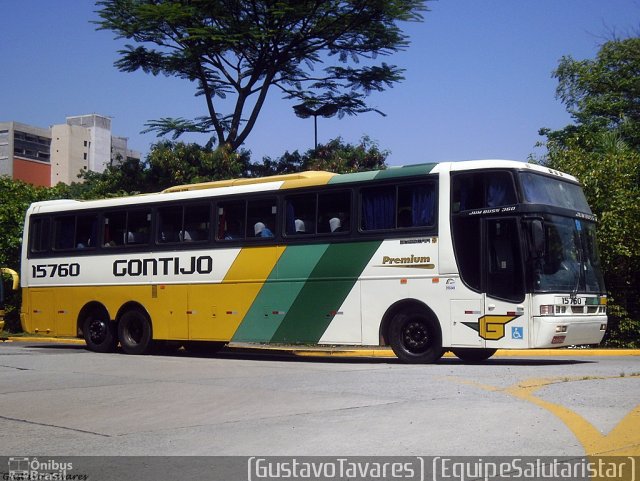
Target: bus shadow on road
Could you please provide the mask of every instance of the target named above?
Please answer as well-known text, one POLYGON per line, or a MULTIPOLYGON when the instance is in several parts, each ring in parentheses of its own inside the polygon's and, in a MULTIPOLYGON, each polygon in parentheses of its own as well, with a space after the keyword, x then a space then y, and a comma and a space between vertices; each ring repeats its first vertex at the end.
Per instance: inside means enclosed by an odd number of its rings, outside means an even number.
MULTIPOLYGON (((217 352, 191 352, 183 348, 175 348, 160 346, 152 351, 148 356, 163 357, 214 359, 221 359, 272 362, 293 362, 347 364, 376 364, 405 365, 398 359, 394 357, 381 357, 338 355, 307 354, 269 349, 253 349, 231 348, 226 347, 217 352)), ((450 366, 463 365, 486 366, 521 366, 525 367, 538 366, 597 364, 596 360, 575 359, 542 357, 512 357, 504 358, 498 357, 479 362, 467 362, 454 357, 447 356, 442 358, 431 366, 445 365, 450 366)), ((37 349, 54 352, 59 351, 82 351, 90 353, 85 346, 74 344, 36 344, 24 343, 23 348, 37 349)), ((108 355, 125 355, 119 348, 115 353, 108 355)))

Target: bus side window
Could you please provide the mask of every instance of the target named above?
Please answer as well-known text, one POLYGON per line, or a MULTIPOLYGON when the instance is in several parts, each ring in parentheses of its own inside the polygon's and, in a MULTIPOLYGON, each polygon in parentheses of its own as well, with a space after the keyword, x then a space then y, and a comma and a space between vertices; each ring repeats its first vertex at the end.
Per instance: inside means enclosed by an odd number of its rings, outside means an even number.
POLYGON ((452 190, 453 194, 452 205, 452 212, 455 213, 484 207, 484 200, 482 174, 458 174, 453 177, 452 184, 453 182, 452 190))
POLYGON ((77 216, 76 227, 74 247, 80 249, 96 247, 97 235, 97 215, 81 215, 77 216))
POLYGON ((149 240, 149 235, 151 223, 151 213, 147 210, 136 210, 128 213, 127 220, 127 224, 126 237, 124 241, 126 245, 137 245, 148 244, 149 240))
POLYGON ((203 205, 185 206, 184 217, 184 222, 182 240, 186 242, 193 242, 209 240, 210 222, 210 208, 209 204, 201 204, 203 205))
POLYGON ((301 195, 290 196, 286 198, 286 208, 285 231, 286 235, 291 235, 314 234, 316 221, 316 194, 305 194, 301 195))
POLYGON ((452 192, 452 212, 456 213, 469 210, 510 205, 517 203, 514 185, 510 172, 478 172, 480 173, 458 174, 453 177, 452 192))
POLYGON ((386 186, 382 187, 376 187, 363 189, 361 195, 361 230, 374 230, 391 229, 395 227, 396 223, 396 190, 395 186, 386 186))
POLYGON ((247 208, 247 215, 248 219, 247 226, 247 237, 257 237, 262 238, 274 236, 277 210, 276 205, 276 199, 264 199, 249 201, 247 208))
POLYGON ((54 219, 54 241, 53 246, 55 250, 66 250, 74 248, 75 228, 75 216, 66 216, 62 217, 58 217, 54 219))
POLYGON ((432 226, 435 224, 436 212, 436 191, 434 183, 420 184, 398 187, 397 226, 399 228, 432 226))
POLYGON ((158 209, 158 243, 176 243, 181 241, 180 235, 182 230, 182 214, 183 210, 182 206, 167 206, 158 209))
POLYGON ((351 195, 350 191, 341 191, 322 194, 318 194, 318 208, 317 229, 319 233, 334 233, 334 234, 350 232, 351 195))
POLYGON ((228 202, 222 202, 218 204, 217 209, 218 214, 217 219, 217 240, 235 240, 244 239, 246 214, 246 206, 245 201, 230 201, 228 202))
POLYGON ((486 176, 486 183, 485 187, 486 191, 485 197, 487 207, 495 207, 515 204, 517 201, 513 182, 510 173, 506 172, 495 172, 486 176))
POLYGON ((110 212, 104 215, 104 221, 103 240, 102 245, 105 247, 115 247, 124 245, 126 229, 126 212, 122 211, 110 212))
POLYGON ((31 223, 30 240, 30 251, 36 253, 49 251, 50 233, 50 219, 45 217, 46 218, 39 218, 33 219, 31 223))

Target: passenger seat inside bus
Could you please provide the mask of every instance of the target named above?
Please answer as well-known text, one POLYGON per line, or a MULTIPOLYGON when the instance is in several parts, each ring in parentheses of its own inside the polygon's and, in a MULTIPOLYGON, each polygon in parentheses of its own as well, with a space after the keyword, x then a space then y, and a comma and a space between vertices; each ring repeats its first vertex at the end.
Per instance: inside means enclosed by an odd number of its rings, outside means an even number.
POLYGON ((127 238, 125 244, 146 244, 148 241, 148 233, 146 232, 140 231, 142 232, 128 232, 127 234, 127 238))

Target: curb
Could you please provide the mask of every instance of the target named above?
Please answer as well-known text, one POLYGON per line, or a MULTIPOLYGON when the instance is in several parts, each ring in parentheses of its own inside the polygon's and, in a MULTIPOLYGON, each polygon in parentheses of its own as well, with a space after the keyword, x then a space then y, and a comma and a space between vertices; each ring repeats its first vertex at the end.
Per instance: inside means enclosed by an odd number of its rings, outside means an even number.
MULTIPOLYGON (((324 347, 276 346, 245 343, 230 343, 228 347, 232 349, 239 349, 259 351, 269 351, 281 353, 288 353, 302 357, 357 357, 392 358, 396 357, 390 348, 324 347)), ((512 350, 500 349, 491 357, 539 357, 554 356, 583 357, 631 357, 640 356, 640 349, 607 349, 597 348, 593 349, 560 348, 556 349, 516 349, 512 350)), ((85 340, 76 338, 61 338, 33 336, 29 337, 11 336, 7 338, 0 338, 0 342, 48 343, 59 344, 85 345, 85 340)), ((444 357, 456 357, 451 352, 447 352, 444 357)))

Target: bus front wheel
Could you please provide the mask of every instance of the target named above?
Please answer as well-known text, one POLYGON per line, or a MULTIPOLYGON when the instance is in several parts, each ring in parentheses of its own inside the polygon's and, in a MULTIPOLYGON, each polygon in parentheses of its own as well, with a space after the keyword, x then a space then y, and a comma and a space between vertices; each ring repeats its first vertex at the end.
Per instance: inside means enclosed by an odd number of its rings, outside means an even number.
POLYGON ((117 343, 117 340, 114 325, 109 319, 107 314, 95 312, 88 315, 85 319, 82 326, 83 336, 88 347, 91 351, 105 353, 114 351, 117 343))
POLYGON ((126 311, 121 317, 118 324, 118 337, 123 351, 127 354, 145 354, 150 349, 152 342, 152 332, 150 320, 145 313, 137 309, 126 311))
POLYGON ((401 311, 392 318, 389 330, 389 342, 396 356, 402 361, 408 363, 433 363, 442 357, 443 353, 441 332, 439 323, 421 309, 412 308, 401 311))

